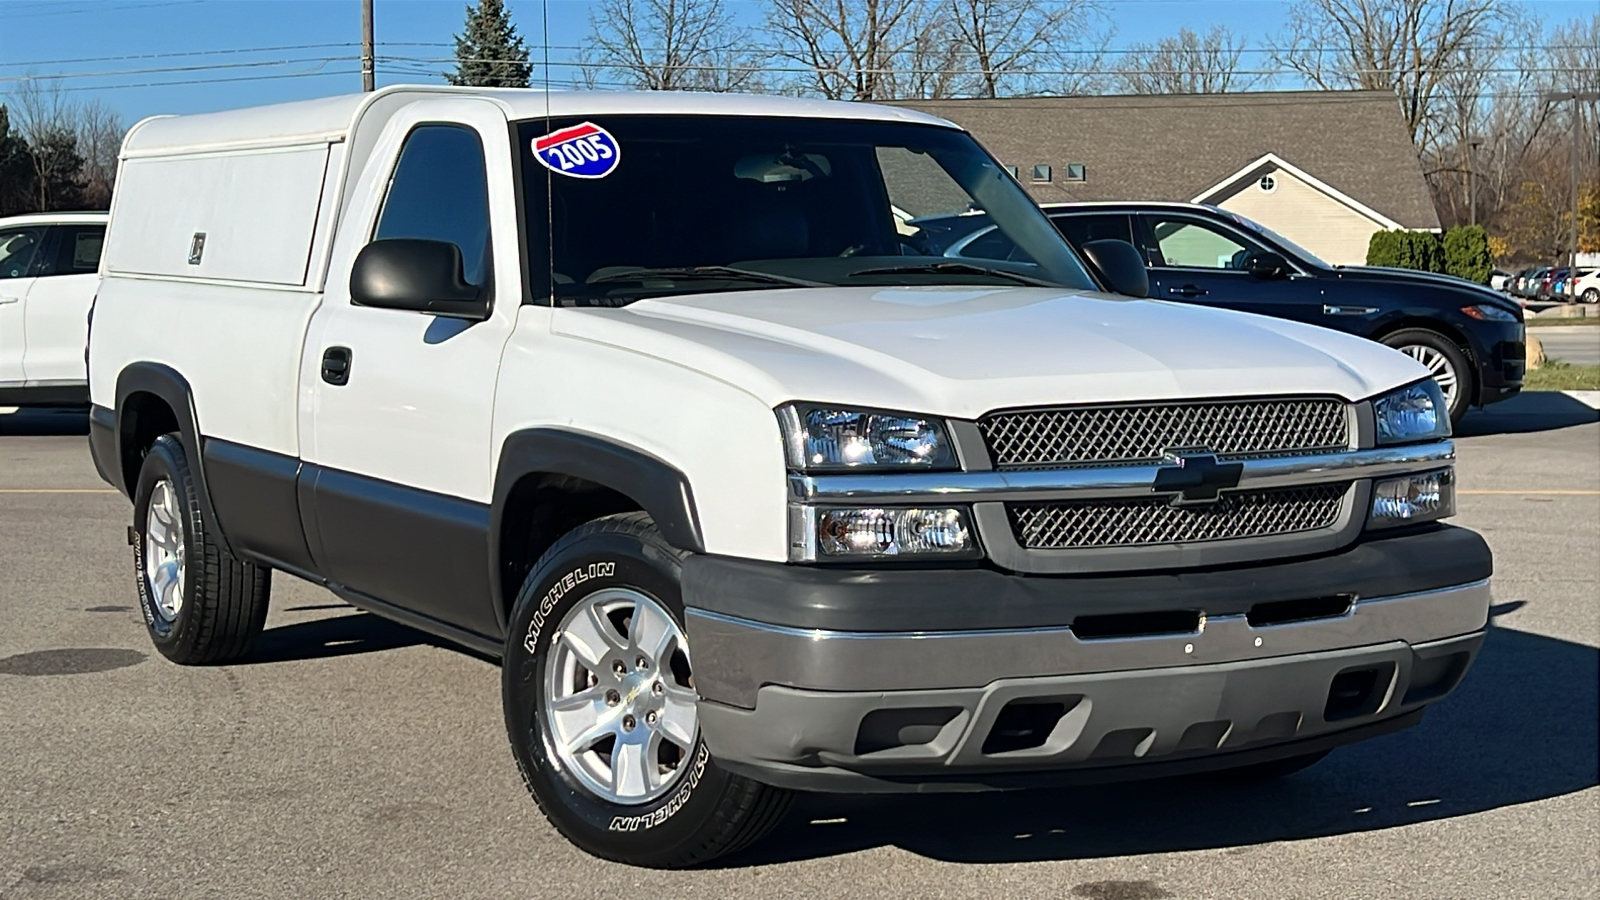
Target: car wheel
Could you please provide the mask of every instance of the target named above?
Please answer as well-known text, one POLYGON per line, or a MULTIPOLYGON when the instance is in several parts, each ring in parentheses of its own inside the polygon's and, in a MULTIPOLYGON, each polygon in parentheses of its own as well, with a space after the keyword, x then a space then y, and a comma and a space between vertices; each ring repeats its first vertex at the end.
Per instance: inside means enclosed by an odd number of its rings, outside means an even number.
POLYGON ((1600 303, 1600 289, 1594 288, 1590 288, 1585 290, 1582 296, 1582 303, 1591 304, 1600 303))
POLYGON ((1382 338, 1383 343, 1410 356, 1428 368, 1446 398, 1452 423, 1459 423, 1469 407, 1474 393, 1473 374, 1465 353, 1450 339, 1427 329, 1403 329, 1382 338))
POLYGON ((236 558, 216 542, 201 513, 192 472, 182 444, 174 435, 159 436, 144 457, 134 495, 133 555, 140 606, 153 644, 168 660, 185 665, 218 664, 240 659, 249 653, 262 630, 269 604, 270 570, 236 558))
POLYGON ((502 673, 505 719, 513 752, 530 793, 553 826, 576 845, 595 856, 640 866, 675 869, 702 863, 752 843, 778 823, 788 805, 789 793, 727 772, 712 758, 698 728, 698 706, 680 588, 682 552, 668 545, 645 514, 633 513, 600 518, 568 533, 545 553, 524 581, 511 616, 502 673))
POLYGON ((1259 782, 1279 779, 1299 772, 1319 762, 1330 754, 1331 749, 1278 759, 1265 762, 1221 770, 1212 774, 1219 779, 1232 782, 1259 782))

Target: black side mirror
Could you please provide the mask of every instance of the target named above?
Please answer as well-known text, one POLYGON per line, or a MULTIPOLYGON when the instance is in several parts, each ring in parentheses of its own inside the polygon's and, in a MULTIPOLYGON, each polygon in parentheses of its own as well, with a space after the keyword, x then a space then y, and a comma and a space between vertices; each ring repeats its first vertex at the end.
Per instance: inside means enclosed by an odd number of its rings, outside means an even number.
POLYGON ((1141 253, 1129 242, 1113 239, 1102 239, 1084 243, 1079 250, 1110 290, 1130 297, 1143 298, 1149 295, 1149 282, 1147 269, 1141 253))
POLYGON ((489 316, 489 302, 483 289, 465 282, 462 252, 454 243, 415 239, 385 239, 370 243, 360 251, 352 268, 349 287, 352 303, 360 306, 417 311, 434 315, 481 321, 489 316))
POLYGON ((1254 277, 1268 280, 1286 278, 1289 273, 1289 267, 1287 261, 1279 254, 1268 252, 1252 253, 1245 257, 1242 268, 1254 277))

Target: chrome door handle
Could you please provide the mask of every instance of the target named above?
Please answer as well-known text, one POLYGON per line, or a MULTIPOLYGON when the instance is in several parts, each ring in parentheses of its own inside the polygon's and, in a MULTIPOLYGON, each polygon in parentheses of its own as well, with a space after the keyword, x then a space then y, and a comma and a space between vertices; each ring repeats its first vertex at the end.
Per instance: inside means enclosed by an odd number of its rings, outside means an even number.
POLYGON ((1208 290, 1192 284, 1188 284, 1178 287, 1173 287, 1168 289, 1168 294, 1186 297, 1195 297, 1207 294, 1208 290))
POLYGON ((1330 305, 1326 304, 1322 308, 1325 315, 1346 316, 1360 316, 1373 314, 1378 311, 1376 307, 1330 305))
POLYGON ((5 305, 20 302, 21 297, 4 296, 0 296, 0 305, 5 305))

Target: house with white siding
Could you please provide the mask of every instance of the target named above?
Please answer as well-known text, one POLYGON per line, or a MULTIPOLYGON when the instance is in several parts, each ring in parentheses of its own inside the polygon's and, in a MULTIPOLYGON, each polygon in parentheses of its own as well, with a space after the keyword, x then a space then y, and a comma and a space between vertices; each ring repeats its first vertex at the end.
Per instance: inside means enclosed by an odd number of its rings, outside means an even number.
POLYGON ((1217 206, 1258 221, 1334 264, 1363 264, 1372 232, 1391 229, 1438 230, 1441 226, 1396 97, 1388 91, 1298 91, 1241 93, 903 101, 903 105, 941 116, 968 129, 1008 167, 1038 202, 1117 200, 1191 201, 1217 206))

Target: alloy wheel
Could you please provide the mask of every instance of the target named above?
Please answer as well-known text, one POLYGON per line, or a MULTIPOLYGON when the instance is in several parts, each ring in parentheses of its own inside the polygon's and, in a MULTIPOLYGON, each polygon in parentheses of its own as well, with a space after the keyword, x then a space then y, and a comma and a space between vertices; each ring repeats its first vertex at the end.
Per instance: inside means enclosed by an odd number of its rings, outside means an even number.
POLYGON ((144 556, 144 574, 150 590, 153 609, 162 620, 169 623, 175 620, 183 604, 185 569, 185 544, 182 511, 172 480, 164 478, 155 484, 149 499, 145 533, 144 556))
POLYGON ((1411 344, 1396 348, 1426 366, 1444 395, 1449 408, 1454 409, 1460 389, 1460 377, 1448 356, 1436 348, 1420 344, 1411 344))
POLYGON ((617 805, 645 804, 666 794, 687 768, 698 736, 697 695, 693 687, 686 638, 669 613, 653 599, 634 589, 612 588, 585 597, 567 613, 555 635, 545 666, 542 712, 552 749, 564 768, 597 797, 617 805))

